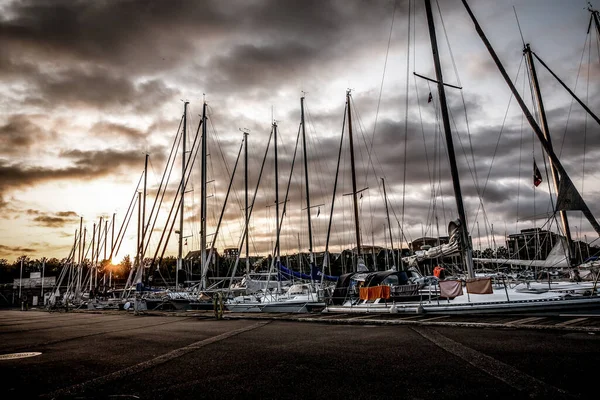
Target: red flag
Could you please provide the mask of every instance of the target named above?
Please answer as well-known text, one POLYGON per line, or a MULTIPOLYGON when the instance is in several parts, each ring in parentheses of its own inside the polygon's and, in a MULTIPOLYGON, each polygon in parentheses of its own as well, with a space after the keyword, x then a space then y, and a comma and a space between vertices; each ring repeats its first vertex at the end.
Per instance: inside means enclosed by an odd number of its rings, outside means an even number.
POLYGON ((432 94, 433 93, 429 92, 428 101, 429 104, 432 100, 433 99, 432 94))
POLYGON ((534 158, 533 169, 533 173, 534 171, 533 178, 533 183, 535 187, 539 186, 541 184, 542 180, 542 176, 536 164, 535 160, 534 158))

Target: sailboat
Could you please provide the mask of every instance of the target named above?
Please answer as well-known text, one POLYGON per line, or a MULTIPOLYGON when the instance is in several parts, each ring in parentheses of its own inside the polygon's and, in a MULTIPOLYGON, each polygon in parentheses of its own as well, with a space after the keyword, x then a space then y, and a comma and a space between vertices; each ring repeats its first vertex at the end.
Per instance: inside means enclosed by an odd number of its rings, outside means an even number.
MULTIPOLYGON (((461 189, 450 125, 444 85, 430 0, 425 0, 426 13, 435 68, 437 85, 452 179, 459 218, 449 226, 450 243, 427 250, 436 257, 460 252, 467 272, 467 280, 439 280, 435 278, 429 285, 429 294, 420 291, 418 301, 401 301, 392 295, 399 288, 406 287, 407 282, 415 282, 420 278, 403 275, 403 282, 375 278, 373 274, 367 276, 363 279, 364 285, 361 289, 361 299, 333 297, 324 312, 393 312, 461 314, 524 312, 546 313, 600 311, 600 298, 597 294, 596 285, 585 287, 583 291, 575 291, 572 285, 562 285, 554 288, 549 283, 548 288, 510 287, 503 281, 493 282, 490 277, 476 277, 474 273, 472 251, 466 224, 466 216, 462 199, 461 189), (466 294, 463 288, 463 282, 466 286, 466 294)), ((462 1, 483 41, 522 109, 526 117, 555 168, 561 181, 557 181, 558 191, 557 211, 571 210, 580 209, 599 235, 600 226, 577 191, 553 150, 549 141, 530 113, 511 81, 465 0, 462 1)), ((338 283, 338 296, 344 289, 348 294, 351 284, 352 276, 338 283)), ((407 259, 403 261, 409 262, 414 260, 407 259)))

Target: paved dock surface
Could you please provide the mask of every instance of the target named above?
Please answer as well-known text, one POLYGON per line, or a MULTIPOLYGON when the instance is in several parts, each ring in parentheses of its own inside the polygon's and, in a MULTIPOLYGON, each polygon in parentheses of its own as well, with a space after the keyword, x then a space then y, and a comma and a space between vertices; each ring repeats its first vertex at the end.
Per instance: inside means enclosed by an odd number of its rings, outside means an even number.
POLYGON ((388 397, 409 399, 504 398, 532 398, 549 399, 597 397, 597 372, 600 365, 600 334, 595 327, 573 329, 592 317, 580 316, 553 323, 555 329, 522 328, 543 321, 543 317, 512 318, 513 324, 479 325, 442 324, 443 318, 422 323, 389 324, 377 322, 377 316, 357 317, 332 316, 312 323, 284 316, 262 319, 257 316, 226 315, 226 319, 217 321, 208 313, 132 315, 126 312, 57 312, 0 310, 0 374, 3 382, 0 396, 4 399, 226 399, 230 398, 301 399, 376 399, 388 397), (41 355, 6 360, 3 354, 40 352, 41 355))

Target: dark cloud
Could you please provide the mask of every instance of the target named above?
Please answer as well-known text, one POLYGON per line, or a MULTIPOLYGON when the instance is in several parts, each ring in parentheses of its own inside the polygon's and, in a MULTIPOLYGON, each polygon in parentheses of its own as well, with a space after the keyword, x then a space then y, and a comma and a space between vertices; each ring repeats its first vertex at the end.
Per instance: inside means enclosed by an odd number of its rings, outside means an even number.
POLYGON ((90 128, 90 132, 96 135, 103 137, 125 138, 133 142, 141 140, 145 137, 146 133, 141 130, 125 125, 117 123, 103 121, 95 124, 90 128))
POLYGON ((123 109, 143 110, 147 112, 156 104, 160 104, 173 97, 174 91, 166 86, 162 81, 150 80, 138 83, 134 82, 130 79, 114 74, 108 69, 92 67, 86 67, 85 69, 75 68, 60 72, 41 72, 37 75, 30 75, 29 83, 34 85, 33 96, 26 99, 27 103, 48 108, 60 106, 75 108, 89 107, 93 108, 116 107, 123 109))
MULTIPOLYGON (((8 205, 5 199, 6 192, 13 189, 31 186, 52 181, 71 180, 85 181, 117 174, 125 169, 133 167, 143 169, 143 154, 135 151, 117 151, 113 150, 97 151, 70 150, 62 152, 61 157, 71 160, 72 166, 59 169, 35 166, 28 166, 21 164, 12 164, 0 159, 0 174, 3 178, 0 184, 0 204, 8 205)), ((157 157, 157 162, 162 162, 160 153, 157 157)))
POLYGON ((37 143, 40 139, 45 137, 44 132, 39 126, 31 121, 32 117, 24 114, 14 114, 9 117, 5 124, 0 126, 0 154, 10 156, 18 155, 28 151, 33 144, 37 143))
POLYGON ((33 248, 24 247, 18 246, 9 246, 0 244, 0 251, 4 254, 10 254, 8 255, 18 256, 24 254, 28 254, 37 251, 37 249, 33 248))
POLYGON ((52 228, 59 228, 73 223, 79 220, 79 215, 73 211, 64 211, 49 213, 37 210, 29 209, 24 212, 28 215, 33 217, 32 220, 37 226, 52 228))

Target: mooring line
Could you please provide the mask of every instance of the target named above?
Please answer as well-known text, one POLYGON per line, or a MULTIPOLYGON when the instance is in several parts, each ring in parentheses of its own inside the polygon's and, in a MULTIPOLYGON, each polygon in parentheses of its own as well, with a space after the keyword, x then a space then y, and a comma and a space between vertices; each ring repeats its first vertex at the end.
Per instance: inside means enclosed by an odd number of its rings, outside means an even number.
POLYGON ((259 328, 271 322, 272 321, 261 321, 253 325, 228 332, 196 342, 189 345, 172 351, 157 357, 106 375, 48 393, 40 396, 40 398, 46 398, 53 399, 62 396, 72 395, 81 393, 90 388, 98 387, 112 381, 136 374, 148 369, 167 362, 213 343, 218 342, 236 335, 259 328))
POLYGON ((564 390, 546 383, 494 358, 470 348, 447 337, 432 329, 416 326, 411 328, 425 338, 444 350, 462 359, 476 368, 507 384, 518 391, 528 393, 530 398, 575 398, 575 396, 564 390))

